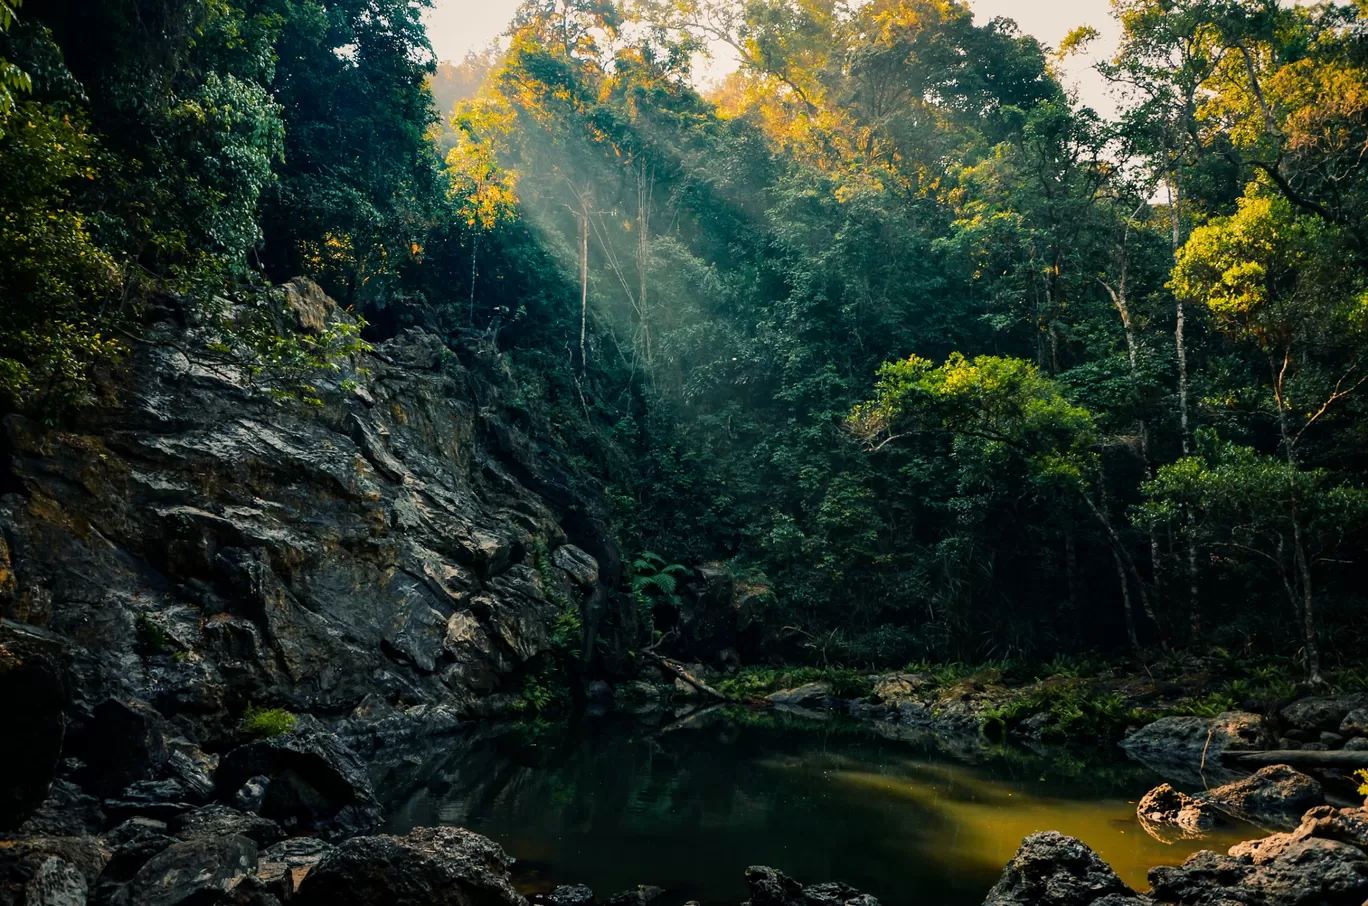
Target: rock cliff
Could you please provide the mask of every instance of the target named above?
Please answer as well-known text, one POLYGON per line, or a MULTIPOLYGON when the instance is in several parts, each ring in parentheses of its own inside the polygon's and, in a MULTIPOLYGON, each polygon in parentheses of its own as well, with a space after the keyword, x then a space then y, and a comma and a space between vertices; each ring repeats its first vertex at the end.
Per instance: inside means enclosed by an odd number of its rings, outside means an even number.
MULTIPOLYGON (((169 309, 134 347, 102 405, 83 413, 76 428, 54 429, 13 415, 5 422, 0 452, 0 643, 19 659, 42 657, 61 666, 69 709, 87 715, 106 698, 147 701, 168 719, 187 718, 201 737, 214 738, 247 702, 341 716, 372 694, 392 704, 466 706, 481 697, 517 689, 516 674, 547 649, 555 620, 568 608, 579 609, 592 635, 611 609, 617 626, 630 629, 634 610, 613 598, 622 565, 593 482, 579 478, 508 404, 516 392, 498 357, 475 342, 454 351, 430 333, 410 329, 322 376, 310 376, 316 400, 284 399, 240 367, 213 355, 169 309)), ((347 316, 313 284, 297 280, 281 291, 280 322, 305 340, 347 316)))

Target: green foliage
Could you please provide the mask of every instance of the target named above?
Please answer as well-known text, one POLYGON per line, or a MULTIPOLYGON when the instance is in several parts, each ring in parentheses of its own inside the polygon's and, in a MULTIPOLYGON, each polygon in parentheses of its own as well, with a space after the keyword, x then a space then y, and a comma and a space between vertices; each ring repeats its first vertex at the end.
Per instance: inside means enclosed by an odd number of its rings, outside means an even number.
POLYGON ((718 681, 716 688, 725 694, 741 698, 767 695, 773 692, 796 687, 811 683, 824 683, 829 686, 833 695, 842 698, 864 698, 872 693, 872 684, 868 675, 858 670, 847 668, 794 668, 748 667, 718 681))
POLYGON ((289 712, 282 709, 261 709, 249 704, 239 724, 239 731, 252 738, 263 739, 283 735, 292 731, 297 726, 297 718, 289 712))

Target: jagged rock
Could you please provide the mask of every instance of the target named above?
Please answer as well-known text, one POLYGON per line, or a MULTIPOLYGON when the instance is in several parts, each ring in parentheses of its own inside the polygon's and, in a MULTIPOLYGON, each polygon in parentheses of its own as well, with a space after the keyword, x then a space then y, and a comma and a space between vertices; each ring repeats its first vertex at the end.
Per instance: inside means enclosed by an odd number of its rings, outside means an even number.
POLYGON ((263 775, 258 775, 248 779, 233 796, 233 805, 240 811, 251 814, 259 814, 265 801, 266 794, 270 783, 270 778, 263 775))
POLYGON ((14 830, 33 814, 47 797, 61 753, 65 730, 64 710, 65 696, 60 667, 50 658, 38 655, 21 658, 0 645, 0 719, 6 739, 6 765, 0 776, 0 831, 14 830))
POLYGON ((139 816, 128 819, 108 831, 102 838, 107 845, 118 849, 151 837, 167 838, 169 843, 169 829, 167 823, 157 819, 139 816))
POLYGON ((526 906, 526 902, 514 889, 508 876, 512 860, 496 843, 459 827, 420 828, 405 836, 367 836, 348 839, 320 861, 301 882, 295 902, 303 906, 336 906, 341 902, 354 906, 526 906))
POLYGON ((327 838, 341 837, 372 829, 380 824, 381 812, 363 762, 332 733, 308 728, 240 746, 224 756, 214 779, 222 796, 233 796, 250 780, 261 775, 270 778, 258 813, 288 830, 314 833, 327 838))
POLYGON ((165 721, 156 710, 141 702, 110 699, 98 705, 94 710, 92 719, 84 729, 79 742, 78 754, 85 765, 73 778, 82 788, 104 798, 114 798, 133 782, 155 779, 166 764, 168 755, 165 739, 165 721))
POLYGON ((1176 790, 1166 782, 1153 789, 1143 796, 1137 806, 1137 813, 1142 825, 1172 825, 1184 831, 1198 833, 1208 830, 1216 824, 1214 810, 1209 803, 1176 790))
POLYGON ((1324 731, 1334 731, 1339 729, 1348 715, 1368 704, 1362 695, 1348 696, 1303 698, 1284 707, 1279 714, 1284 726, 1290 729, 1317 736, 1324 731))
POLYGON ((878 906, 878 900, 844 884, 834 883, 824 883, 805 887, 777 870, 763 866, 750 866, 744 873, 751 898, 743 906, 878 906))
POLYGON ((1338 728, 1339 734, 1349 737, 1368 737, 1368 708, 1356 708, 1345 715, 1338 728))
POLYGON ((204 804, 216 793, 212 775, 217 766, 217 759, 207 754, 186 739, 177 737, 167 741, 168 755, 165 771, 168 776, 178 781, 186 791, 188 799, 197 804, 204 804))
POLYGON ((1054 832, 1043 832, 1027 837, 985 900, 985 906, 1119 906, 1140 906, 1150 901, 1132 890, 1088 847, 1079 840, 1054 832))
POLYGON ((1265 750, 1272 747, 1273 739, 1260 715, 1238 712, 1227 712, 1212 718, 1185 716, 1161 718, 1130 735, 1119 744, 1129 756, 1165 776, 1199 785, 1212 778, 1222 782, 1237 779, 1239 774, 1221 767, 1221 757, 1228 752, 1265 750))
POLYGON ((6 842, 0 846, 0 903, 16 906, 84 906, 109 858, 109 854, 95 839, 88 837, 34 837, 6 842))
POLYGON ((1242 904, 1246 906, 1359 906, 1368 894, 1368 856, 1355 847, 1335 840, 1308 838, 1295 841, 1274 851, 1270 849, 1260 862, 1249 855, 1233 856, 1202 852, 1191 857, 1180 867, 1159 867, 1150 871, 1151 895, 1156 902, 1199 906, 1203 904, 1242 904))
POLYGON ((258 858, 257 844, 242 836, 230 836, 204 840, 191 840, 174 843, 147 861, 136 873, 127 887, 128 906, 170 906, 211 901, 218 894, 228 892, 245 877, 255 874, 258 858))
POLYGON ((595 900, 594 892, 587 886, 580 884, 573 885, 559 885, 539 900, 551 906, 592 906, 595 900))
POLYGON ((552 553, 552 561, 555 566, 567 573, 576 584, 585 588, 591 588, 598 584, 599 576, 599 566, 597 561, 587 553, 574 545, 567 544, 559 547, 552 553))
POLYGON ((239 835, 253 840, 260 846, 267 846, 284 838, 284 833, 276 822, 254 814, 246 814, 224 805, 210 805, 183 815, 172 824, 172 834, 180 840, 204 840, 233 835, 239 835))
POLYGON ((314 867, 335 849, 333 845, 314 838, 293 838, 276 844, 260 853, 257 877, 265 884, 266 888, 281 900, 287 900, 294 896, 303 880, 314 867))
POLYGON ((1354 737, 1347 740, 1343 748, 1347 751, 1363 751, 1368 750, 1368 738, 1360 737, 1354 737))
POLYGON ((831 697, 831 689, 829 685, 819 682, 814 682, 792 689, 777 691, 766 697, 771 703, 777 706, 803 708, 808 708, 819 706, 827 699, 831 697))
POLYGON ((173 780, 136 781, 120 792, 118 796, 104 801, 103 810, 113 820, 119 820, 132 815, 144 815, 168 821, 195 808, 190 795, 183 785, 173 780))
POLYGON ((1229 814, 1257 824, 1276 827, 1294 827, 1308 810, 1324 803, 1324 793, 1318 781, 1285 765, 1275 765, 1262 768, 1252 775, 1201 794, 1199 799, 1213 804, 1229 814))

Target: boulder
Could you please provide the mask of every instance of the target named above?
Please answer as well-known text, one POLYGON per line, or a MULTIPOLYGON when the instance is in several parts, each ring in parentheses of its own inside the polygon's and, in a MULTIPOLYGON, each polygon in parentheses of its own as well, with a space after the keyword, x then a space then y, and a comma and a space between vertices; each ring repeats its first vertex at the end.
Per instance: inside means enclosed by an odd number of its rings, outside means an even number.
POLYGON ((777 870, 763 866, 752 866, 746 869, 745 877, 751 898, 742 906, 878 906, 878 900, 844 884, 826 883, 805 887, 777 870))
POLYGON ((127 887, 128 906, 178 906, 182 904, 212 902, 214 898, 233 889, 242 879, 257 872, 258 847, 251 839, 235 835, 221 838, 188 840, 172 844, 150 859, 137 872, 127 887))
POLYGON ((379 825, 382 815, 364 763, 333 734, 319 729, 305 727, 290 733, 241 746, 224 756, 214 778, 221 797, 235 796, 249 780, 261 776, 270 778, 259 808, 260 816, 273 820, 290 832, 305 832, 331 839, 367 831, 379 825))
POLYGON ((1201 798, 1195 798, 1175 789, 1166 783, 1149 791, 1137 804, 1137 816, 1148 831, 1154 826, 1173 826, 1184 832, 1198 834, 1212 828, 1216 823, 1215 809, 1201 798))
POLYGON ((1149 901, 1128 887, 1104 861, 1079 840, 1052 831, 1032 835, 1026 838, 987 897, 984 906, 1102 906, 1141 905, 1149 901))
POLYGON ((1307 810, 1324 803, 1324 793, 1321 786, 1316 780, 1285 765, 1275 765, 1262 768, 1252 775, 1208 791, 1198 797, 1200 801, 1212 803, 1226 813, 1262 826, 1281 827, 1296 827, 1307 810))
POLYGON ((57 780, 50 786, 47 798, 19 829, 19 833, 24 836, 48 836, 52 837, 97 835, 106 824, 106 817, 99 801, 69 781, 57 780))
POLYGON ((324 841, 313 838, 293 838, 276 844, 260 853, 257 876, 270 891, 281 900, 289 899, 296 893, 302 881, 314 867, 334 850, 334 846, 324 841))
POLYGON ((1201 785, 1213 778, 1219 782, 1237 779, 1239 774, 1221 767, 1221 757, 1228 752, 1265 750, 1273 747, 1273 739, 1260 715, 1242 712, 1227 712, 1212 718, 1182 716, 1162 718, 1136 731, 1119 743, 1128 756, 1161 774, 1196 785, 1201 785))
POLYGON ((1339 735, 1349 737, 1368 737, 1368 708, 1356 708, 1345 715, 1338 728, 1339 735))
POLYGON ((418 828, 406 836, 379 835, 350 838, 322 859, 308 874, 299 887, 296 901, 302 906, 421 906, 526 906, 526 902, 512 886, 508 872, 513 860, 494 842, 459 827, 418 828))
POLYGON ((210 805, 180 816, 171 826, 173 835, 180 840, 206 840, 227 836, 238 835, 251 839, 260 846, 268 846, 280 840, 285 836, 279 825, 273 821, 255 814, 247 814, 223 805, 210 805))
POLYGON ((109 852, 91 837, 35 837, 0 843, 0 904, 20 906, 84 906, 109 858, 109 852))
POLYGON ((552 555, 552 561, 554 565, 565 572, 578 585, 584 588, 591 588, 599 582, 599 564, 592 556, 576 546, 567 544, 556 548, 552 555))
POLYGON ((1368 704, 1363 695, 1304 698, 1285 706, 1278 714, 1289 736, 1293 730, 1305 734, 1312 739, 1317 738, 1321 732, 1339 730, 1348 715, 1368 704))
POLYGON ((92 718, 81 732, 77 753, 85 766, 72 777, 83 788, 103 798, 116 797, 133 782, 156 779, 169 759, 165 738, 165 721, 156 710, 141 702, 110 699, 95 707, 92 718))
POLYGON ((592 906, 595 900, 594 892, 587 886, 580 884, 560 885, 540 899, 550 906, 592 906))
POLYGON ((107 799, 103 804, 104 811, 112 820, 119 820, 132 815, 143 815, 168 821, 195 808, 194 804, 189 801, 191 794, 176 780, 148 780, 135 782, 127 787, 115 798, 107 799))
POLYGON ((1242 904, 1246 906, 1360 906, 1368 894, 1368 857, 1356 847, 1334 840, 1305 838, 1267 852, 1260 862, 1248 854, 1222 856, 1211 852, 1202 852, 1190 857, 1181 867, 1159 867, 1150 871, 1151 897, 1160 904, 1242 904))
POLYGON ((815 682, 792 689, 778 691, 767 696, 768 701, 777 706, 785 707, 806 708, 818 707, 831 697, 831 687, 825 683, 815 682))
POLYGON ((646 885, 640 885, 634 889, 620 892, 610 897, 606 902, 606 906, 648 906, 664 893, 662 888, 646 885))

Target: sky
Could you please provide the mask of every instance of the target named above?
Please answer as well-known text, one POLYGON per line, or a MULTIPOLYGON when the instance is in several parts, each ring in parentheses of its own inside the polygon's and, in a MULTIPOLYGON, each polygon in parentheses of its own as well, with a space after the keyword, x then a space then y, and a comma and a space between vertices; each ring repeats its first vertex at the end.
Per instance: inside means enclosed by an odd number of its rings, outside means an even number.
MULTIPOLYGON (((1092 55, 1078 58, 1071 63, 1069 75, 1079 90, 1081 99, 1104 113, 1111 112, 1114 105, 1109 101, 1099 76, 1091 71, 1092 62, 1111 53, 1117 39, 1117 28, 1110 17, 1108 0, 968 0, 979 22, 998 16, 1015 19, 1023 31, 1033 35, 1047 45, 1054 46, 1072 29, 1080 25, 1092 25, 1102 33, 1102 39, 1095 44, 1092 55)), ((485 47, 504 30, 520 0, 435 0, 434 7, 427 15, 430 35, 439 59, 459 61, 471 50, 485 47)))

